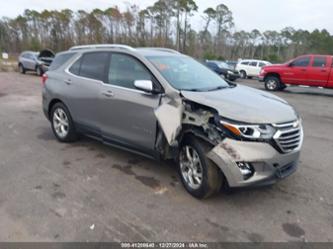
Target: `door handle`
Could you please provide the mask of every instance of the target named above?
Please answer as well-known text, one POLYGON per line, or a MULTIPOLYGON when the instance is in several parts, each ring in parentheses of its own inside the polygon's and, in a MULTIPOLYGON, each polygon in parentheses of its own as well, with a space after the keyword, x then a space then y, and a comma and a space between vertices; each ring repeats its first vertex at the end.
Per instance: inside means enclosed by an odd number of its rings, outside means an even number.
POLYGON ((72 80, 71 79, 67 79, 63 81, 68 85, 71 85, 72 84, 72 80))
POLYGON ((114 95, 112 91, 109 90, 107 91, 102 92, 103 95, 110 98, 111 97, 115 96, 114 95))

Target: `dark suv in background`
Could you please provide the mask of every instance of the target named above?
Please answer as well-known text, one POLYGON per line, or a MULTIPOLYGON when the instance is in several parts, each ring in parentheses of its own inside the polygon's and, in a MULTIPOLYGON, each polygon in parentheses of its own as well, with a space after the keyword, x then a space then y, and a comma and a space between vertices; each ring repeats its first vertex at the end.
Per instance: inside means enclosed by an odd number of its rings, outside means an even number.
POLYGON ((220 61, 206 61, 206 66, 215 72, 219 75, 228 80, 233 81, 234 81, 241 77, 240 76, 239 72, 233 68, 228 64, 226 62, 220 61))

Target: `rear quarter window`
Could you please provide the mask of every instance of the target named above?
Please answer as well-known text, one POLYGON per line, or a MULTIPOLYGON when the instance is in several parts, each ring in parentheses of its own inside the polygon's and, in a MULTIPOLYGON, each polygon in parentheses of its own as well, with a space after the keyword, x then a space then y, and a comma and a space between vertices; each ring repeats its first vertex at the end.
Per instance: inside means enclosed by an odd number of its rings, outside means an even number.
POLYGON ((50 70, 55 70, 57 69, 64 64, 71 58, 72 58, 75 53, 65 53, 67 54, 63 54, 57 55, 51 64, 49 70, 52 71, 50 70))

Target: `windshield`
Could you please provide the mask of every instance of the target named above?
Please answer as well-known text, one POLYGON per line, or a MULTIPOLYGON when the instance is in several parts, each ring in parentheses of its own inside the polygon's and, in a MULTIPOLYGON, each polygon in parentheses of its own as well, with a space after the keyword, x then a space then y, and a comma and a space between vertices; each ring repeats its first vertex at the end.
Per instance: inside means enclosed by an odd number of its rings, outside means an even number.
POLYGON ((147 56, 148 60, 154 65, 166 80, 175 88, 179 90, 200 91, 210 91, 225 88, 229 86, 222 78, 212 71, 200 63, 193 59, 189 57, 183 56, 147 56))
POLYGON ((222 68, 231 69, 231 66, 224 62, 219 62, 218 65, 221 69, 222 68))

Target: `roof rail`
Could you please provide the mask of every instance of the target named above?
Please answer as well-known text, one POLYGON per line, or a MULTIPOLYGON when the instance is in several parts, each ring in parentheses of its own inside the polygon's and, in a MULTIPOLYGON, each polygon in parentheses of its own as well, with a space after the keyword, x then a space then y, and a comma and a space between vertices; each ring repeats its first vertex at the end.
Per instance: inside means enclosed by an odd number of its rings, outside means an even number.
POLYGON ((168 48, 158 47, 142 47, 138 49, 144 49, 155 50, 159 51, 172 53, 176 54, 180 54, 181 53, 176 50, 168 48))
POLYGON ((86 45, 74 46, 69 49, 70 50, 90 49, 97 49, 114 48, 118 48, 128 50, 134 51, 135 49, 132 47, 127 45, 117 44, 88 44, 90 45, 86 45))

